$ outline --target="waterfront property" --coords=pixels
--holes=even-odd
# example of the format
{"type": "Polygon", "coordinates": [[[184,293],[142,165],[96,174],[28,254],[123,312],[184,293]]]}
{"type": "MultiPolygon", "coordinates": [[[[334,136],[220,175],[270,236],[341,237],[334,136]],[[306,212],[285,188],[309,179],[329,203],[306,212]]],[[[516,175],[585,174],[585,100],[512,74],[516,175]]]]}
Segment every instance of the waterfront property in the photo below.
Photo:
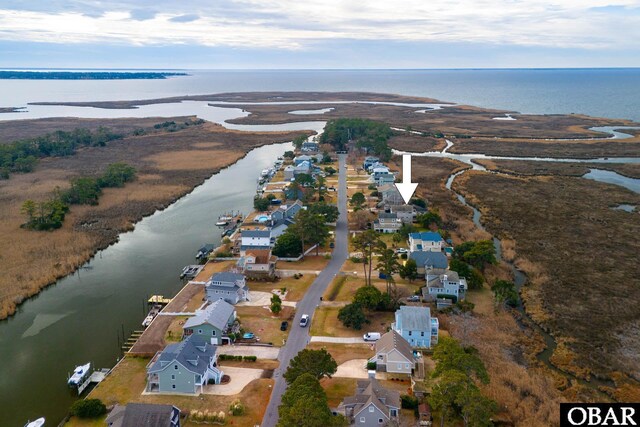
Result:
{"type": "Polygon", "coordinates": [[[430,308],[426,307],[410,306],[401,306],[395,313],[395,322],[391,324],[391,328],[400,334],[412,347],[425,348],[430,348],[435,345],[438,341],[439,323],[437,318],[430,315],[430,308]]]}
{"type": "Polygon", "coordinates": [[[392,173],[381,173],[374,176],[374,181],[377,186],[381,186],[387,184],[391,184],[395,183],[395,175],[392,173]]]}
{"type": "Polygon", "coordinates": [[[409,234],[409,246],[411,252],[418,251],[435,251],[437,252],[442,251],[444,245],[444,241],[439,233],[435,232],[417,232],[409,234]]]}
{"type": "Polygon", "coordinates": [[[393,233],[398,231],[402,225],[402,221],[394,213],[380,212],[377,219],[373,222],[373,230],[384,233],[393,233]]]}
{"type": "Polygon", "coordinates": [[[274,223],[281,220],[292,219],[294,218],[298,211],[304,208],[303,204],[300,200],[296,200],[296,201],[289,204],[282,205],[276,210],[271,214],[271,218],[274,223]]]}
{"type": "Polygon", "coordinates": [[[237,315],[234,306],[222,299],[218,299],[203,310],[197,311],[195,316],[190,317],[185,323],[183,327],[183,337],[195,336],[214,345],[222,344],[224,339],[228,341],[227,334],[231,329],[235,323],[237,315]]]}
{"type": "Polygon", "coordinates": [[[270,249],[255,249],[246,251],[245,255],[240,257],[237,262],[236,266],[244,274],[252,278],[267,277],[273,277],[275,274],[276,256],[272,256],[270,249]]]}
{"type": "Polygon", "coordinates": [[[246,285],[246,280],[244,274],[229,272],[221,272],[213,275],[205,285],[205,293],[208,301],[213,302],[222,299],[231,304],[237,304],[238,302],[248,300],[249,296],[249,291],[246,285]]]}
{"type": "Polygon", "coordinates": [[[217,367],[217,347],[196,336],[190,336],[178,343],[168,345],[163,351],[156,354],[148,365],[147,370],[147,392],[198,394],[202,393],[204,387],[210,380],[217,385],[221,382],[223,374],[217,367]]]}
{"type": "Polygon", "coordinates": [[[129,403],[125,405],[116,404],[109,414],[106,419],[106,425],[109,427],[149,427],[153,426],[164,427],[180,427],[180,409],[171,405],[140,403],[129,403]]]}
{"type": "Polygon", "coordinates": [[[369,167],[379,162],[379,158],[377,157],[371,156],[367,156],[364,161],[362,166],[364,170],[368,171],[369,167]]]}
{"type": "Polygon", "coordinates": [[[381,199],[382,205],[396,205],[403,204],[404,200],[394,184],[385,184],[378,187],[378,191],[381,199]]]}
{"type": "Polygon", "coordinates": [[[433,301],[438,297],[446,295],[455,297],[455,302],[462,300],[465,298],[468,287],[466,279],[460,278],[457,272],[447,270],[441,274],[435,273],[426,275],[427,285],[422,289],[423,297],[426,301],[433,301]]]}
{"type": "Polygon", "coordinates": [[[448,266],[448,258],[443,252],[427,251],[418,251],[409,253],[409,258],[414,260],[417,265],[417,269],[418,273],[425,276],[430,275],[435,275],[444,274],[448,266]]]}
{"type": "Polygon", "coordinates": [[[314,141],[304,141],[301,147],[301,151],[306,152],[318,152],[319,150],[319,143],[314,141]]]}
{"type": "Polygon", "coordinates": [[[368,427],[375,426],[387,426],[393,421],[395,426],[398,418],[401,405],[400,394],[396,391],[387,389],[381,386],[375,378],[371,377],[364,380],[357,380],[356,391],[354,396],[345,397],[338,407],[337,412],[343,414],[348,420],[351,425],[368,427]]]}
{"type": "Polygon", "coordinates": [[[416,362],[411,345],[395,330],[390,330],[381,337],[375,344],[375,355],[368,362],[375,362],[377,371],[393,373],[406,374],[411,375],[416,364],[416,362]]]}
{"type": "Polygon", "coordinates": [[[270,230],[241,230],[241,239],[240,254],[243,255],[245,254],[247,250],[258,249],[268,249],[271,245],[271,234],[270,230]]]}

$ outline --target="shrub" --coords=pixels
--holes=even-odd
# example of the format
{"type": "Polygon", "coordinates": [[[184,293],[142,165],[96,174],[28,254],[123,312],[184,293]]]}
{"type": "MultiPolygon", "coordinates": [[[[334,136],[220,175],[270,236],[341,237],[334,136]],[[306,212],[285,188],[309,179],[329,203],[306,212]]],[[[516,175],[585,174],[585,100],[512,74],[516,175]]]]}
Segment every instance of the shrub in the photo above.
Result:
{"type": "Polygon", "coordinates": [[[229,258],[233,257],[233,254],[231,252],[227,251],[221,251],[216,253],[216,258],[229,258]]]}
{"type": "Polygon", "coordinates": [[[256,362],[257,360],[257,356],[253,355],[248,355],[250,356],[243,356],[243,360],[245,361],[256,362]]]}
{"type": "Polygon", "coordinates": [[[401,407],[404,409],[416,409],[418,406],[418,399],[414,396],[406,395],[402,395],[400,396],[401,400],[401,407]]]}
{"type": "Polygon", "coordinates": [[[367,370],[376,370],[377,368],[377,363],[374,361],[369,361],[366,366],[367,370]]]}
{"type": "Polygon", "coordinates": [[[98,418],[106,413],[106,407],[102,401],[98,399],[85,399],[83,400],[79,400],[74,403],[71,408],[71,414],[80,418],[98,418]]]}
{"type": "Polygon", "coordinates": [[[245,407],[244,406],[240,401],[241,400],[236,400],[231,403],[229,410],[230,414],[234,416],[238,416],[243,415],[245,411],[245,407]]]}

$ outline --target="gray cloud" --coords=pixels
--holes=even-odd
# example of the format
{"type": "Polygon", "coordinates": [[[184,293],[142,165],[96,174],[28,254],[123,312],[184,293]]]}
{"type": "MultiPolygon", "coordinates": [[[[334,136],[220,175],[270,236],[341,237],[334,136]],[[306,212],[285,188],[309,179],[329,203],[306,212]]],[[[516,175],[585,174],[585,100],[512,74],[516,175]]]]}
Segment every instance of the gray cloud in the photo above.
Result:
{"type": "Polygon", "coordinates": [[[184,14],[186,15],[181,15],[170,18],[171,23],[172,22],[183,23],[196,21],[196,20],[200,19],[200,16],[196,14],[184,14]]]}
{"type": "Polygon", "coordinates": [[[139,21],[142,21],[152,19],[156,16],[156,12],[152,10],[144,9],[138,9],[130,11],[130,15],[132,19],[139,21]]]}

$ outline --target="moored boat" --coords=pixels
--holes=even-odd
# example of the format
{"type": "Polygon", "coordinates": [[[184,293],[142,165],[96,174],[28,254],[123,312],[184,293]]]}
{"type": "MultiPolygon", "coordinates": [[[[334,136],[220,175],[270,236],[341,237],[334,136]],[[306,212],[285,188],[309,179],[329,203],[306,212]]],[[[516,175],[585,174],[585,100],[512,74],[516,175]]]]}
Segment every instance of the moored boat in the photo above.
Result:
{"type": "Polygon", "coordinates": [[[28,421],[25,427],[40,427],[44,426],[45,420],[44,416],[33,421],[29,422],[28,421]]]}
{"type": "Polygon", "coordinates": [[[74,370],[74,372],[68,379],[68,386],[76,388],[84,383],[86,379],[90,376],[91,363],[89,363],[82,365],[77,366],[74,370]]]}

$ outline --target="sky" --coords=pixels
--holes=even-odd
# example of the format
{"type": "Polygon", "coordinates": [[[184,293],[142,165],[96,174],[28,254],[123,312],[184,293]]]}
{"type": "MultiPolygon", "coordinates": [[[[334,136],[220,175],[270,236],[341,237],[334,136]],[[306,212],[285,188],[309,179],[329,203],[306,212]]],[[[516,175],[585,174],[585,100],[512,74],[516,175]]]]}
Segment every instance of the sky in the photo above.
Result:
{"type": "Polygon", "coordinates": [[[195,69],[272,68],[479,68],[640,67],[640,0],[559,0],[552,2],[537,0],[346,0],[301,1],[297,0],[66,0],[29,1],[21,0],[0,0],[0,67],[101,68],[174,68],[195,69]]]}

